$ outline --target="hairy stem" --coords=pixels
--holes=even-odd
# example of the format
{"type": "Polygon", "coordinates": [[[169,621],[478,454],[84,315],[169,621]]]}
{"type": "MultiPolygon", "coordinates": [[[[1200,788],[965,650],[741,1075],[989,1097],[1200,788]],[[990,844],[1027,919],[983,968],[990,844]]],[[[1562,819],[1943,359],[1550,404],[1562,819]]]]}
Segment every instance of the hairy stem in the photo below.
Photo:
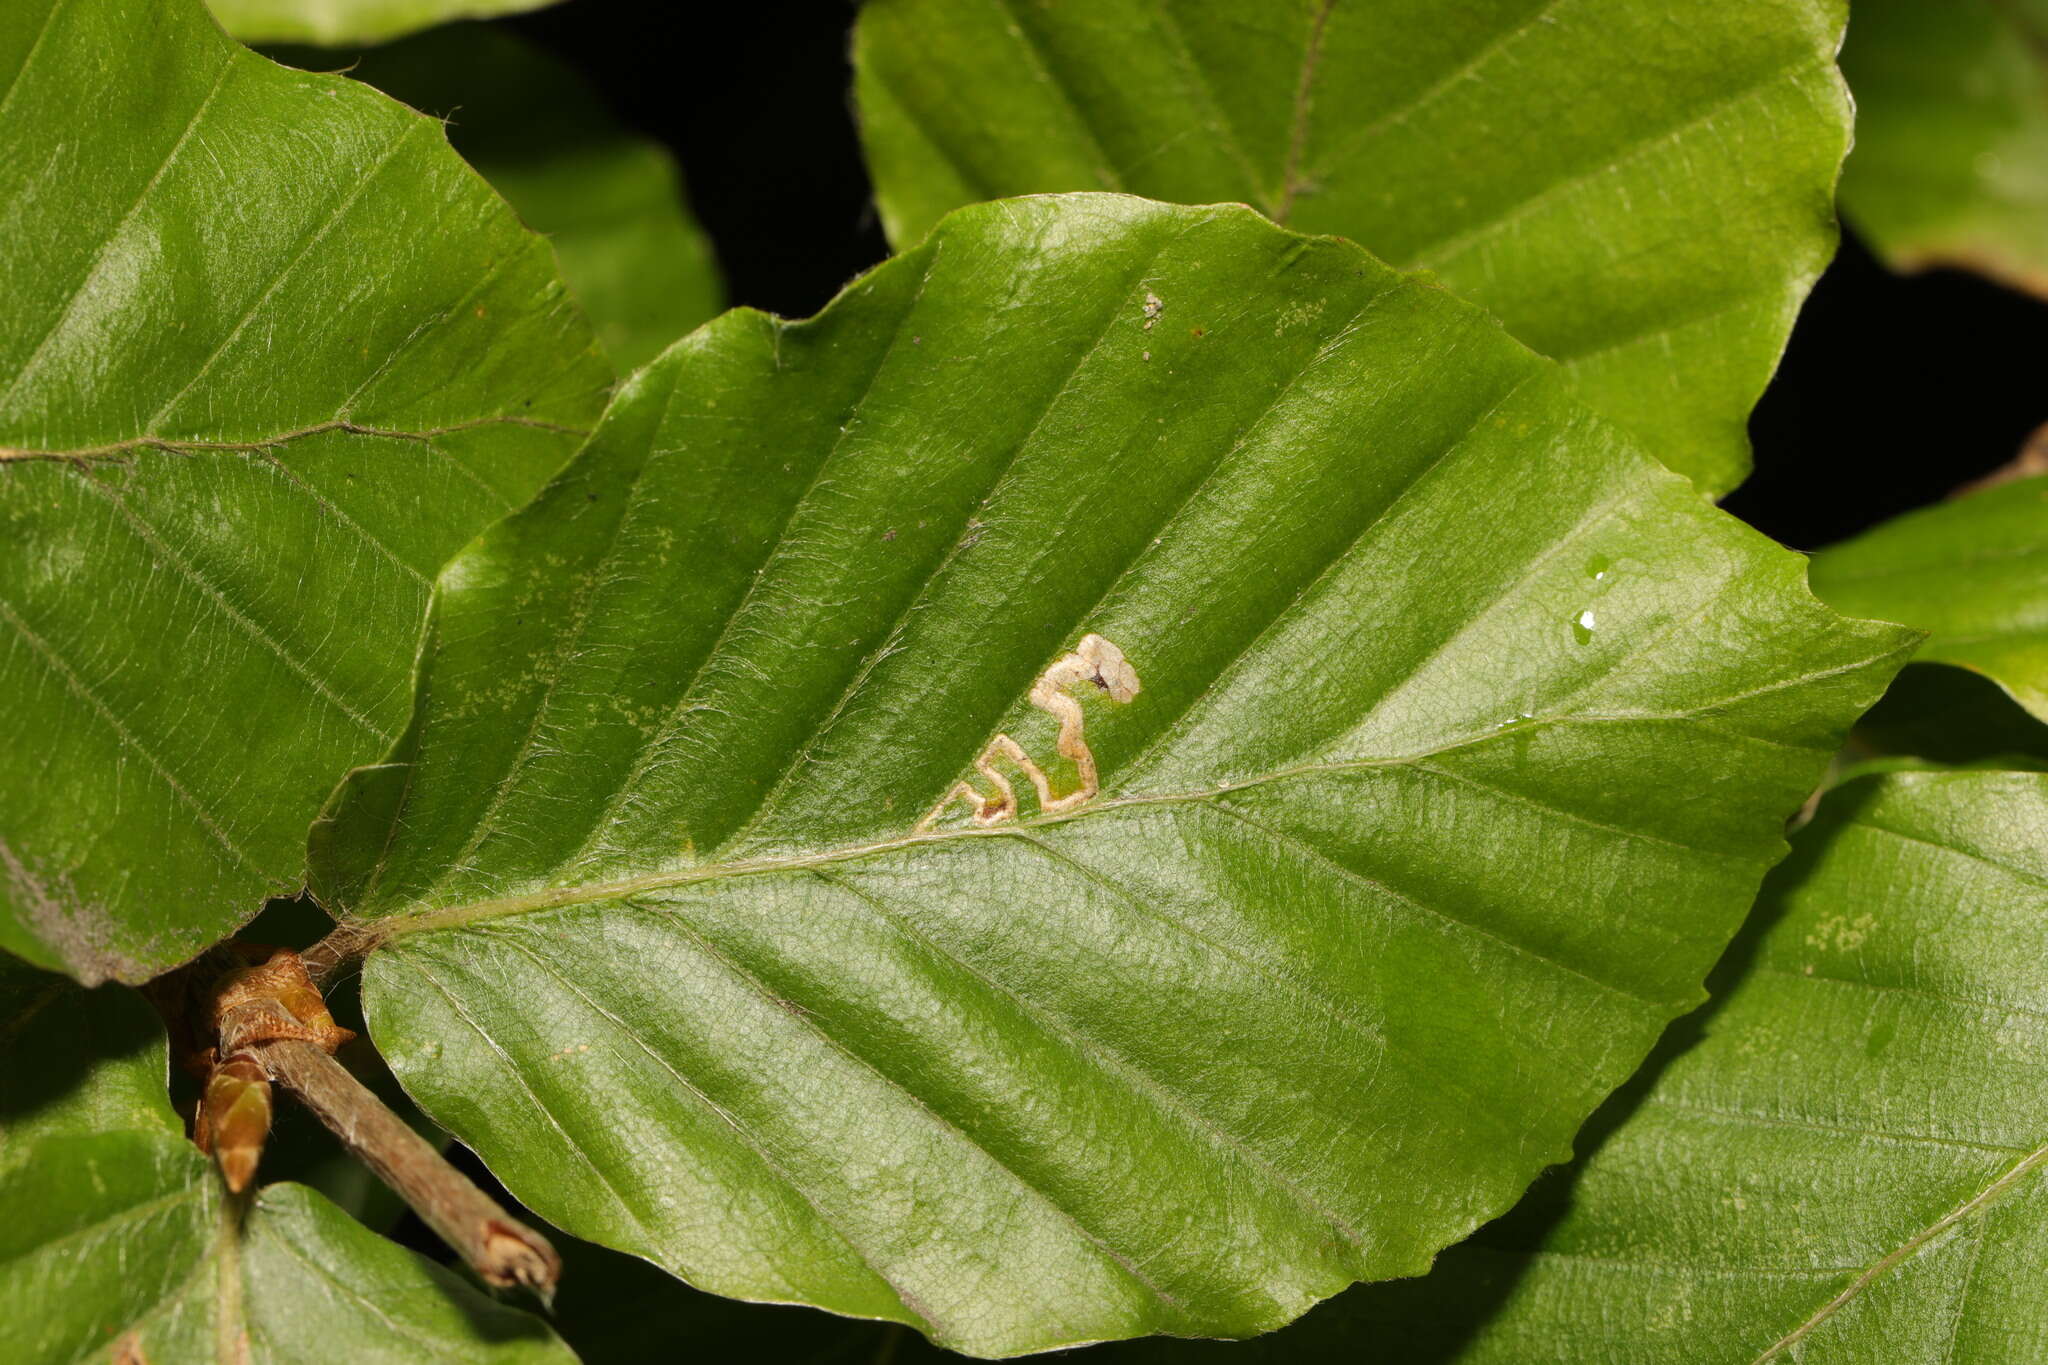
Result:
{"type": "Polygon", "coordinates": [[[300,961],[315,986],[327,987],[342,968],[366,956],[377,940],[377,935],[366,927],[342,923],[300,954],[300,961]]]}

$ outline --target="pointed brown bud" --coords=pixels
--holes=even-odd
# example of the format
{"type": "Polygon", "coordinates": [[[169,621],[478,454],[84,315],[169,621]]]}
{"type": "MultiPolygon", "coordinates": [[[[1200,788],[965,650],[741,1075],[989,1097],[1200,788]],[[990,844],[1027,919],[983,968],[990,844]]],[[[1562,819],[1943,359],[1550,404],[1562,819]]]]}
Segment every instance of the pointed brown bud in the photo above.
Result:
{"type": "Polygon", "coordinates": [[[238,944],[240,951],[254,959],[253,964],[228,972],[215,984],[211,1005],[213,1027],[224,1047],[241,1047],[266,1038],[295,1037],[317,1044],[330,1054],[356,1035],[336,1024],[296,953],[288,949],[238,944]],[[272,1001],[283,1007],[287,1018],[276,1019],[259,1012],[245,1018],[242,1030],[231,1026],[231,1021],[247,1007],[260,1001],[272,1001]],[[251,1031],[247,1026],[258,1021],[261,1027],[251,1031]]]}
{"type": "Polygon", "coordinates": [[[266,1073],[253,1057],[239,1053],[218,1066],[209,1079],[202,1102],[205,1134],[230,1190],[238,1194],[247,1188],[254,1177],[272,1121],[271,1087],[266,1073]]]}

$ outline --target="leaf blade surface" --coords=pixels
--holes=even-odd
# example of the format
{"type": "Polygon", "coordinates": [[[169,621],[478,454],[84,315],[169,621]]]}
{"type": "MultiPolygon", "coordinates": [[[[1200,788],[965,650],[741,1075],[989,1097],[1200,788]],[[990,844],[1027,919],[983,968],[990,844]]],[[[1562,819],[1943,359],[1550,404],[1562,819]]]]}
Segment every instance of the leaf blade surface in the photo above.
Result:
{"type": "Polygon", "coordinates": [[[1802,590],[1800,563],[1722,516],[1568,398],[1554,372],[1475,311],[1339,242],[1286,234],[1242,209],[1180,209],[1114,196],[1058,196],[970,209],[806,324],[730,313],[636,377],[571,470],[446,571],[414,725],[391,763],[359,773],[315,835],[318,891],[363,943],[369,1024],[406,1088],[541,1215],[724,1293],[912,1322],[954,1347],[992,1355],[1149,1331],[1240,1335],[1277,1325],[1350,1280],[1406,1273],[1518,1192],[1689,1002],[1826,755],[1910,643],[1906,632],[1835,618],[1802,590]],[[1052,804],[1004,757],[1021,806],[982,823],[950,795],[1003,735],[1045,771],[1052,804]],[[1112,642],[1141,684],[1120,699],[1082,678],[1066,742],[1043,687],[1091,652],[1112,642]]]}
{"type": "Polygon", "coordinates": [[[1400,268],[1424,269],[1495,314],[1528,346],[1563,363],[1582,396],[1711,493],[1731,490],[1750,467],[1744,425],[1781,352],[1800,302],[1834,250],[1833,190],[1849,140],[1851,109],[1834,64],[1847,8],[1831,0],[1721,4],[1676,15],[1641,0],[1495,0],[1479,5],[1186,0],[1054,6],[1022,0],[887,0],[864,7],[856,38],[857,96],[882,220],[898,246],[911,244],[947,210],[977,200],[1031,192],[1116,189],[1189,204],[1241,200],[1300,230],[1344,234],[1400,268]]]}
{"type": "Polygon", "coordinates": [[[1427,1281],[1366,1291],[1323,1322],[1327,1346],[1367,1332],[1444,1361],[2027,1361],[2040,1355],[2048,1330],[2034,1286],[2042,1260],[2048,1125],[2038,1080],[2043,1053],[2042,952],[2048,779],[2037,773],[1919,773],[1860,780],[1833,791],[1768,884],[1751,941],[1729,961],[1724,996],[1666,1048],[1648,1084],[1617,1100],[1602,1142],[1564,1178],[1540,1184],[1528,1207],[1447,1256],[1427,1281]]]}
{"type": "Polygon", "coordinates": [[[1993,680],[2038,719],[2048,721],[2048,475],[2009,481],[1903,515],[1816,555],[1812,574],[1816,592],[1845,612],[1907,622],[1931,632],[1916,659],[1969,669],[1993,680]]]}
{"type": "Polygon", "coordinates": [[[340,773],[381,753],[402,725],[412,647],[431,574],[470,534],[530,495],[561,461],[609,382],[542,243],[449,151],[435,124],[343,79],[287,72],[228,41],[193,1],[33,0],[0,17],[0,194],[8,205],[0,265],[11,298],[0,353],[0,676],[8,699],[0,756],[10,786],[0,822],[0,945],[85,980],[141,980],[195,953],[301,880],[303,827],[340,773]]]}
{"type": "Polygon", "coordinates": [[[1843,210],[1895,269],[1914,270],[1947,266],[1973,270],[2038,296],[2048,291],[2048,114],[2048,9],[2034,0],[1972,0],[1934,8],[1892,0],[1860,2],[1842,60],[1860,105],[1856,148],[1843,171],[1843,210]]]}
{"type": "Polygon", "coordinates": [[[422,29],[454,21],[521,13],[545,7],[556,0],[206,0],[219,21],[234,37],[251,44],[304,43],[332,46],[385,42],[422,29]]]}
{"type": "Polygon", "coordinates": [[[236,1210],[211,1162],[188,1140],[166,1092],[167,1047],[163,1026],[135,992],[113,986],[83,991],[74,982],[0,961],[0,1061],[10,1081],[0,1108],[0,1354],[24,1365],[92,1359],[255,1362],[348,1358],[373,1361],[470,1360],[540,1365],[574,1358],[539,1320],[494,1302],[447,1270],[376,1236],[310,1188],[285,1182],[264,1186],[236,1210]]]}
{"type": "Polygon", "coordinates": [[[451,143],[553,247],[565,279],[618,371],[628,373],[722,309],[722,288],[709,240],[687,211],[678,167],[665,148],[627,128],[577,74],[536,47],[497,27],[465,23],[414,37],[396,44],[345,55],[323,50],[293,55],[294,64],[343,72],[449,124],[451,143]]]}

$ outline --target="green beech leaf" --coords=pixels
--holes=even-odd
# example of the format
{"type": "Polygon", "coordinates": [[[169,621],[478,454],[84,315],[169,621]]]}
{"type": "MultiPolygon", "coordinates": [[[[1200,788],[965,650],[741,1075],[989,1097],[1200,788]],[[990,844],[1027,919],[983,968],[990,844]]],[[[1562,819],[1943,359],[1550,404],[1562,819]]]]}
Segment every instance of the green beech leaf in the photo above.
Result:
{"type": "Polygon", "coordinates": [[[1821,1361],[1852,1365],[2025,1365],[2048,1357],[2048,1313],[2039,1290],[2048,1255],[2048,1086],[2048,774],[1912,773],[1855,782],[1832,793],[1769,883],[1754,926],[1723,966],[1727,981],[1704,1017],[1677,1030],[1649,1084],[1595,1123],[1612,1129],[1576,1168],[1544,1183],[1512,1217],[1444,1256],[1426,1281],[1364,1292],[1319,1316],[1317,1340],[1296,1339],[1293,1360],[1349,1359],[1316,1346],[1371,1340],[1400,1360],[1638,1365],[1821,1361]]]}
{"type": "Polygon", "coordinates": [[[449,21],[525,12],[551,5],[557,0],[206,0],[222,25],[237,38],[250,43],[308,43],[330,46],[381,42],[449,21]]]}
{"type": "MultiPolygon", "coordinates": [[[[498,28],[469,23],[349,57],[345,73],[424,111],[450,119],[449,137],[456,149],[507,198],[528,225],[551,239],[568,283],[619,369],[635,369],[722,308],[722,290],[708,239],[684,209],[681,180],[673,160],[659,144],[625,130],[580,77],[533,46],[498,28]]],[[[334,64],[336,53],[285,54],[296,64],[334,64]]]]}
{"type": "Polygon", "coordinates": [[[1891,264],[1900,269],[1952,266],[1973,269],[2032,293],[2048,293],[2048,0],[1857,0],[1841,63],[1858,99],[1857,137],[1840,186],[1844,212],[1891,264]]]}
{"type": "Polygon", "coordinates": [[[36,970],[0,953],[0,1075],[7,1079],[0,1091],[0,1168],[14,1164],[28,1145],[47,1136],[130,1129],[180,1133],[182,1127],[167,1103],[167,1052],[163,1028],[153,1010],[133,991],[111,985],[87,992],[65,977],[36,970]]]}
{"type": "Polygon", "coordinates": [[[206,1158],[181,1136],[128,1131],[47,1140],[28,1149],[22,1167],[8,1172],[0,1234],[0,1357],[26,1365],[94,1358],[156,1362],[349,1360],[411,1365],[424,1361],[573,1362],[575,1358],[538,1319],[494,1302],[449,1271],[367,1231],[311,1189],[291,1184],[268,1185],[237,1211],[206,1158]]]}
{"type": "Polygon", "coordinates": [[[1497,315],[1522,342],[1560,361],[1582,396],[1711,493],[1727,492],[1748,472],[1747,415],[1775,367],[1800,303],[1834,250],[1833,190],[1849,137],[1852,112],[1833,60],[1847,7],[1839,0],[1720,0],[1675,11],[1661,0],[1087,0],[869,0],[856,33],[857,86],[866,145],[885,227],[900,245],[917,240],[946,209],[977,200],[1037,191],[1118,189],[1184,203],[1243,201],[1298,229],[1346,235],[1402,268],[1422,268],[1497,315]]]}
{"type": "Polygon", "coordinates": [[[804,324],[738,311],[696,332],[624,388],[586,449],[538,501],[458,555],[441,577],[413,726],[391,762],[358,773],[315,833],[316,890],[363,947],[366,1018],[402,1083],[539,1215],[722,1293],[908,1322],[959,1349],[994,1355],[1147,1332],[1242,1335],[1277,1326],[1355,1279],[1420,1273],[1440,1247],[1506,1206],[1687,1007],[1841,734],[1917,637],[1834,615],[1803,590],[1803,563],[1718,512],[1571,399],[1557,373],[1477,311],[1339,241],[1281,231],[1252,212],[1080,194],[968,208],[804,324]],[[1023,808],[984,825],[948,796],[1002,736],[1049,778],[1052,806],[1004,759],[1023,808]]]}
{"type": "Polygon", "coordinates": [[[1995,684],[1980,674],[1946,665],[1912,664],[1903,669],[1877,704],[1859,720],[1849,740],[1852,759],[1912,758],[1947,767],[1980,766],[2026,769],[2048,766],[2048,728],[1995,684]]]}
{"type": "Polygon", "coordinates": [[[0,14],[0,610],[0,947],[87,980],[141,980],[196,953],[302,879],[304,828],[341,772],[384,752],[403,723],[411,663],[431,575],[475,531],[529,497],[563,461],[601,404],[609,373],[556,275],[551,253],[447,147],[438,124],[350,81],[280,68],[225,39],[195,0],[19,0],[0,14]]]}
{"type": "Polygon", "coordinates": [[[368,1232],[312,1189],[274,1183],[235,1208],[209,1162],[186,1138],[165,1092],[167,1049],[162,1027],[136,993],[112,985],[91,991],[0,958],[0,1141],[0,1358],[14,1365],[94,1359],[174,1365],[190,1361],[389,1361],[569,1362],[575,1358],[533,1317],[498,1305],[451,1273],[368,1232]]]}
{"type": "Polygon", "coordinates": [[[1995,681],[2037,718],[2048,722],[2048,475],[2006,482],[1900,516],[1856,538],[1818,553],[1811,572],[1815,591],[1842,611],[1908,623],[1931,632],[1916,659],[1968,668],[1995,681]]]}

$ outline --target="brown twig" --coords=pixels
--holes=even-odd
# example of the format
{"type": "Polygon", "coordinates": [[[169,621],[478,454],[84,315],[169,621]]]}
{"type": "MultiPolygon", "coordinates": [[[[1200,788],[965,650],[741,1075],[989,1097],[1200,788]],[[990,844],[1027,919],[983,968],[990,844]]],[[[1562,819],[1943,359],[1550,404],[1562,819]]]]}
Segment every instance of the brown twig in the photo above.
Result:
{"type": "Polygon", "coordinates": [[[366,956],[383,936],[374,927],[343,922],[300,955],[300,960],[314,985],[326,987],[342,968],[366,956]]]}
{"type": "Polygon", "coordinates": [[[268,1128],[270,1084],[287,1088],[489,1283],[503,1288],[521,1284],[549,1302],[559,1278],[560,1260],[546,1239],[508,1214],[333,1058],[333,1052],[355,1035],[336,1024],[300,956],[287,949],[235,943],[159,989],[153,997],[181,1040],[185,1063],[207,1083],[194,1123],[196,1141],[215,1154],[232,1189],[239,1192],[252,1182],[268,1128]]]}
{"type": "Polygon", "coordinates": [[[352,1153],[380,1177],[488,1283],[502,1288],[521,1284],[550,1302],[560,1273],[560,1259],[545,1238],[510,1215],[459,1171],[317,1043],[296,1035],[291,1014],[274,1000],[252,1000],[235,1007],[223,1021],[222,1048],[256,1057],[272,1079],[294,1093],[352,1153]]]}

